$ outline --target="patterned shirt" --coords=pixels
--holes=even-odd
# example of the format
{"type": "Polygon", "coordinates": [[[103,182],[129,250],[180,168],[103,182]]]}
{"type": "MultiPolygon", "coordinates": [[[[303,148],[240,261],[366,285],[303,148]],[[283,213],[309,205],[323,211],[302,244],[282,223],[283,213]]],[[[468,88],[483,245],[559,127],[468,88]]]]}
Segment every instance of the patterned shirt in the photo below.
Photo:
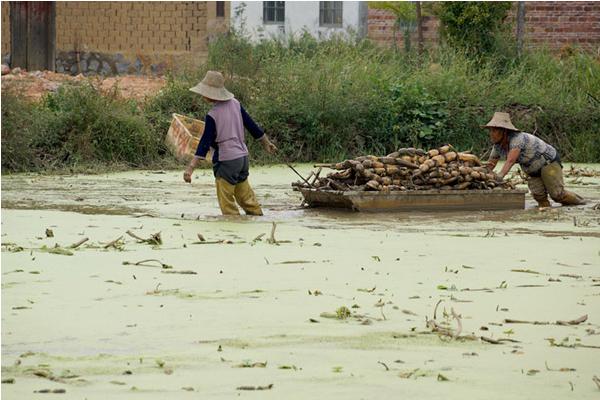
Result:
{"type": "Polygon", "coordinates": [[[516,149],[520,149],[520,153],[517,161],[520,165],[522,170],[527,174],[536,173],[547,164],[557,158],[557,153],[556,149],[539,138],[528,133],[522,132],[509,134],[509,151],[504,150],[500,144],[495,144],[490,155],[489,159],[496,159],[505,158],[510,150],[516,149]]]}

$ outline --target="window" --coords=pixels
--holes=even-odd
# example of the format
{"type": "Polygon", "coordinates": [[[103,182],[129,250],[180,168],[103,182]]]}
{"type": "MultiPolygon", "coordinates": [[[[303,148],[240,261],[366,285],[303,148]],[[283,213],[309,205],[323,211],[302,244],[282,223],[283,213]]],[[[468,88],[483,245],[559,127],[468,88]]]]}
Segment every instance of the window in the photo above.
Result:
{"type": "Polygon", "coordinates": [[[342,20],[343,21],[342,13],[343,1],[320,1],[319,4],[320,9],[319,12],[319,20],[320,26],[339,27],[343,26],[342,20]]]}
{"type": "Polygon", "coordinates": [[[285,19],[285,1],[264,1],[263,4],[263,22],[266,24],[274,24],[284,23],[285,19]]]}
{"type": "Polygon", "coordinates": [[[223,1],[216,1],[216,17],[224,17],[225,15],[225,2],[223,1]]]}

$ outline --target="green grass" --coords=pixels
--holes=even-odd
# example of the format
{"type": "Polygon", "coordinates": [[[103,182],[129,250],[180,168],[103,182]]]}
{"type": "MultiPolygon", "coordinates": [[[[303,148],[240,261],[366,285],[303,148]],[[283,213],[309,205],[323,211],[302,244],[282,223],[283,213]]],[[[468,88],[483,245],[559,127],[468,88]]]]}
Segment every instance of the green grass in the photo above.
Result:
{"type": "Polygon", "coordinates": [[[561,58],[543,49],[526,53],[521,58],[495,57],[474,60],[464,53],[444,47],[419,56],[376,47],[368,41],[333,39],[319,43],[309,36],[279,40],[266,40],[254,45],[239,35],[223,36],[211,44],[208,63],[201,68],[174,74],[160,93],[142,104],[120,98],[115,93],[104,97],[89,85],[64,88],[36,103],[27,103],[13,93],[2,91],[2,171],[24,171],[109,165],[127,168],[176,165],[162,144],[174,111],[201,119],[210,107],[188,89],[199,81],[208,69],[222,70],[226,77],[226,85],[277,144],[281,151],[277,156],[269,156],[249,139],[253,160],[260,163],[283,162],[334,161],[362,154],[385,154],[403,146],[431,147],[447,143],[482,154],[489,148],[487,133],[480,128],[496,111],[509,111],[516,126],[540,136],[559,149],[563,159],[576,162],[600,162],[600,103],[591,98],[600,99],[600,61],[591,55],[575,51],[561,58]]]}

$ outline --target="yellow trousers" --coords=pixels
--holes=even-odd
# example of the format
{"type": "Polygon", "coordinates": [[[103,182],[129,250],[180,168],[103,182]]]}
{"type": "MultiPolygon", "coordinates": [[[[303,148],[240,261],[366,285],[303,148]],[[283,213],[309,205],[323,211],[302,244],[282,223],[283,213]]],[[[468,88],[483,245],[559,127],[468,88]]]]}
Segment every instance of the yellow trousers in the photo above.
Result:
{"type": "Polygon", "coordinates": [[[549,207],[548,194],[555,201],[564,205],[578,205],[585,204],[584,199],[572,192],[565,190],[564,186],[562,168],[558,162],[552,162],[542,168],[540,177],[529,177],[528,182],[528,186],[533,197],[538,203],[540,207],[549,207]]]}
{"type": "Polygon", "coordinates": [[[263,215],[261,207],[257,200],[253,191],[247,179],[244,181],[235,185],[231,184],[222,178],[216,178],[216,188],[219,205],[223,215],[240,215],[236,202],[245,211],[247,215],[255,215],[259,216],[263,215]]]}

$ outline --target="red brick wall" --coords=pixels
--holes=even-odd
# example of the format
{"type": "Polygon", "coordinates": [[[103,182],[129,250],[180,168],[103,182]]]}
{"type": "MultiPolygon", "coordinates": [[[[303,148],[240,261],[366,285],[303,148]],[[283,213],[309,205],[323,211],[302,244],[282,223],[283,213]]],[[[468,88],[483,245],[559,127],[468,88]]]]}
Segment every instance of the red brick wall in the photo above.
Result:
{"type": "Polygon", "coordinates": [[[545,45],[553,49],[559,49],[567,45],[577,46],[596,53],[600,48],[600,2],[589,1],[564,2],[526,2],[526,31],[525,38],[527,46],[534,47],[545,45]]]}
{"type": "MultiPolygon", "coordinates": [[[[526,26],[525,41],[526,46],[532,48],[547,46],[552,49],[558,50],[568,45],[579,47],[588,51],[600,52],[600,1],[568,1],[546,2],[528,1],[526,5],[525,26],[526,26]]],[[[393,42],[393,26],[395,19],[391,12],[383,10],[369,9],[368,18],[368,37],[379,44],[390,46],[393,42]]],[[[424,17],[424,38],[426,46],[435,46],[439,41],[439,20],[434,17],[424,17]]],[[[515,24],[516,6],[506,19],[506,23],[515,24]]],[[[400,47],[404,44],[402,32],[397,32],[397,42],[400,47]]],[[[411,36],[412,41],[416,41],[416,31],[411,36]]]]}
{"type": "MultiPolygon", "coordinates": [[[[368,37],[372,40],[379,44],[389,46],[393,45],[393,26],[395,22],[395,17],[390,11],[369,8],[368,13],[368,37]]],[[[424,40],[427,46],[436,46],[439,41],[439,19],[427,16],[423,18],[423,34],[424,40]]],[[[404,45],[404,36],[403,31],[399,30],[396,33],[397,43],[400,48],[404,45]]],[[[416,31],[411,34],[411,42],[416,44],[417,36],[416,31]]]]}

